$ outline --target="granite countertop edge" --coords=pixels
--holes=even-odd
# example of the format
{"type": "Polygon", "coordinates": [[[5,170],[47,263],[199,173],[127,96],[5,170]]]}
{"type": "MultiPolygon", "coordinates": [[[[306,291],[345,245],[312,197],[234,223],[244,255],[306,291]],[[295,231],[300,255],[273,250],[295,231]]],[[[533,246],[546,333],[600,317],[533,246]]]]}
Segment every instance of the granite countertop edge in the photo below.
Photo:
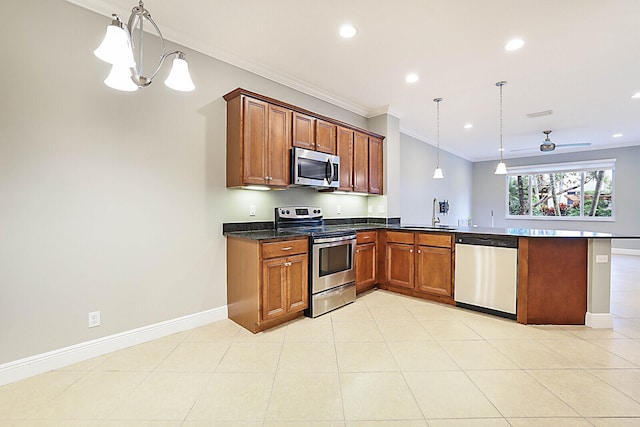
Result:
{"type": "MultiPolygon", "coordinates": [[[[350,229],[357,231],[368,231],[381,229],[397,231],[435,233],[470,234],[503,237],[559,238],[582,238],[605,239],[640,239],[640,236],[584,231],[535,229],[521,228],[492,228],[470,227],[431,227],[416,225],[386,224],[373,223],[358,223],[346,225],[330,225],[326,227],[331,230],[350,229]]],[[[303,237],[307,237],[311,234],[307,231],[289,230],[285,233],[279,232],[272,228],[267,229],[242,231],[229,231],[222,234],[227,237],[240,238],[251,240],[293,239],[303,237]]]]}

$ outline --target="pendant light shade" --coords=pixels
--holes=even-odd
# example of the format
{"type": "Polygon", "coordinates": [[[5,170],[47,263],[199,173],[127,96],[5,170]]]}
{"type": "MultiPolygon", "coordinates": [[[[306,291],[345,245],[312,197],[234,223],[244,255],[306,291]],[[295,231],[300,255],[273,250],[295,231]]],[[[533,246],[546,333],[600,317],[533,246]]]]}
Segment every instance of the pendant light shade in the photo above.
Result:
{"type": "Polygon", "coordinates": [[[503,86],[508,83],[505,81],[501,81],[496,83],[500,90],[500,110],[499,114],[500,120],[500,160],[494,173],[494,174],[499,175],[507,175],[507,169],[503,159],[503,108],[502,109],[503,101],[503,96],[502,91],[503,86]]]}
{"type": "Polygon", "coordinates": [[[117,16],[107,28],[105,36],[102,42],[98,48],[94,50],[94,55],[105,62],[114,65],[119,65],[127,68],[136,66],[133,56],[130,37],[128,32],[117,16]]]}
{"type": "Polygon", "coordinates": [[[114,14],[111,24],[107,26],[105,37],[99,47],[93,51],[95,56],[113,66],[109,75],[105,80],[105,84],[115,89],[125,91],[132,91],[149,86],[161,68],[165,60],[170,56],[175,55],[172,69],[165,83],[170,88],[180,91],[192,91],[196,88],[191,79],[184,53],[180,51],[166,53],[164,39],[158,27],[151,17],[142,0],[133,8],[126,27],[118,16],[114,14]],[[143,75],[144,47],[145,22],[150,23],[161,41],[161,53],[156,67],[152,74],[147,76],[143,75]],[[135,55],[138,60],[136,64],[135,55]]]}
{"type": "Polygon", "coordinates": [[[174,90],[187,92],[195,90],[195,86],[191,78],[188,69],[188,64],[184,59],[184,54],[179,54],[173,61],[172,68],[169,75],[165,81],[165,85],[174,90]]]}
{"type": "Polygon", "coordinates": [[[106,85],[114,89],[122,91],[137,91],[139,87],[132,79],[131,73],[131,69],[125,65],[113,65],[109,74],[104,81],[106,85]]]}
{"type": "Polygon", "coordinates": [[[433,100],[436,104],[437,116],[437,162],[433,177],[435,179],[443,179],[444,177],[443,172],[439,165],[440,151],[440,147],[439,124],[439,120],[440,116],[439,109],[439,105],[443,98],[436,98],[433,100]]]}

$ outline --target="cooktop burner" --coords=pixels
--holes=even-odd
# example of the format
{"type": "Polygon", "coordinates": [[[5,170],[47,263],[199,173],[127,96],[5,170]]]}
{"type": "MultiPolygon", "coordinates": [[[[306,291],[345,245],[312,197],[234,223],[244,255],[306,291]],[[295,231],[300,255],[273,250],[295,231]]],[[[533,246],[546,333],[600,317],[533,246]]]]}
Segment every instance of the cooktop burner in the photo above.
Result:
{"type": "Polygon", "coordinates": [[[275,208],[275,228],[280,233],[309,233],[314,239],[319,238],[341,237],[344,236],[355,235],[355,230],[349,229],[339,226],[325,226],[321,207],[301,207],[281,207],[275,208]]]}

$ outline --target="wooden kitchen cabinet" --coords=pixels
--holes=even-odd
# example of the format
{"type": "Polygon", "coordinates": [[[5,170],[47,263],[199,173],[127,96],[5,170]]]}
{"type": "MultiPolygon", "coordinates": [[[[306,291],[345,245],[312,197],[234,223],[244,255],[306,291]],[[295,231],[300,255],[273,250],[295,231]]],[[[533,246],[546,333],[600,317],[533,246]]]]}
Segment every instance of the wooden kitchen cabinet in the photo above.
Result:
{"type": "Polygon", "coordinates": [[[353,166],[353,192],[359,192],[368,193],[369,189],[369,136],[360,132],[354,132],[353,166]]]}
{"type": "Polygon", "coordinates": [[[369,175],[369,187],[368,192],[371,194],[383,194],[383,148],[382,139],[377,137],[369,136],[369,163],[368,167],[369,175]]]}
{"type": "Polygon", "coordinates": [[[288,187],[290,179],[290,161],[289,150],[291,146],[291,110],[256,99],[244,96],[237,96],[227,100],[227,187],[235,187],[247,185],[266,185],[276,187],[288,187]]]}
{"type": "Polygon", "coordinates": [[[281,257],[263,261],[262,302],[262,321],[273,319],[294,311],[300,311],[308,307],[308,289],[307,284],[308,262],[307,254],[287,257],[281,257]]]}
{"type": "Polygon", "coordinates": [[[297,112],[293,112],[293,135],[292,146],[315,151],[315,124],[316,120],[314,117],[297,112]]]}
{"type": "Polygon", "coordinates": [[[340,184],[338,189],[344,191],[349,191],[369,193],[369,138],[366,134],[354,131],[348,128],[338,127],[337,132],[337,153],[340,158],[340,184]]]}
{"type": "Polygon", "coordinates": [[[227,282],[228,318],[254,333],[264,330],[302,315],[304,310],[308,307],[308,239],[299,239],[267,241],[250,240],[232,236],[227,237],[227,282]]]}
{"type": "Polygon", "coordinates": [[[356,243],[356,258],[355,262],[356,278],[356,292],[359,293],[370,289],[374,287],[377,281],[377,231],[357,232],[356,243]]]}
{"type": "Polygon", "coordinates": [[[453,235],[448,233],[421,233],[395,232],[387,231],[386,236],[385,250],[386,282],[381,287],[406,293],[410,295],[428,298],[441,302],[453,304],[453,284],[452,277],[454,257],[453,250],[453,235]]]}
{"type": "Polygon", "coordinates": [[[340,158],[340,180],[338,190],[345,191],[353,191],[353,146],[354,130],[338,126],[337,129],[337,154],[340,158]]]}
{"type": "Polygon", "coordinates": [[[318,119],[314,122],[316,126],[315,131],[315,150],[318,151],[335,155],[336,153],[336,134],[337,126],[332,123],[318,119]]]}

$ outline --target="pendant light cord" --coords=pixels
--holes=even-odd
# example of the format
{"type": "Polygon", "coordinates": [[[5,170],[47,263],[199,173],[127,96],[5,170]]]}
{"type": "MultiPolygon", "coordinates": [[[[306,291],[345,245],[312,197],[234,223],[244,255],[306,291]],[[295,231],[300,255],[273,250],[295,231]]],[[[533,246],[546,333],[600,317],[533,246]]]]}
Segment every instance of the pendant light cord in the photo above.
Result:
{"type": "Polygon", "coordinates": [[[500,162],[503,162],[503,150],[504,152],[503,145],[503,86],[508,82],[504,81],[496,82],[496,86],[499,86],[500,94],[499,112],[500,120],[500,162]]]}

